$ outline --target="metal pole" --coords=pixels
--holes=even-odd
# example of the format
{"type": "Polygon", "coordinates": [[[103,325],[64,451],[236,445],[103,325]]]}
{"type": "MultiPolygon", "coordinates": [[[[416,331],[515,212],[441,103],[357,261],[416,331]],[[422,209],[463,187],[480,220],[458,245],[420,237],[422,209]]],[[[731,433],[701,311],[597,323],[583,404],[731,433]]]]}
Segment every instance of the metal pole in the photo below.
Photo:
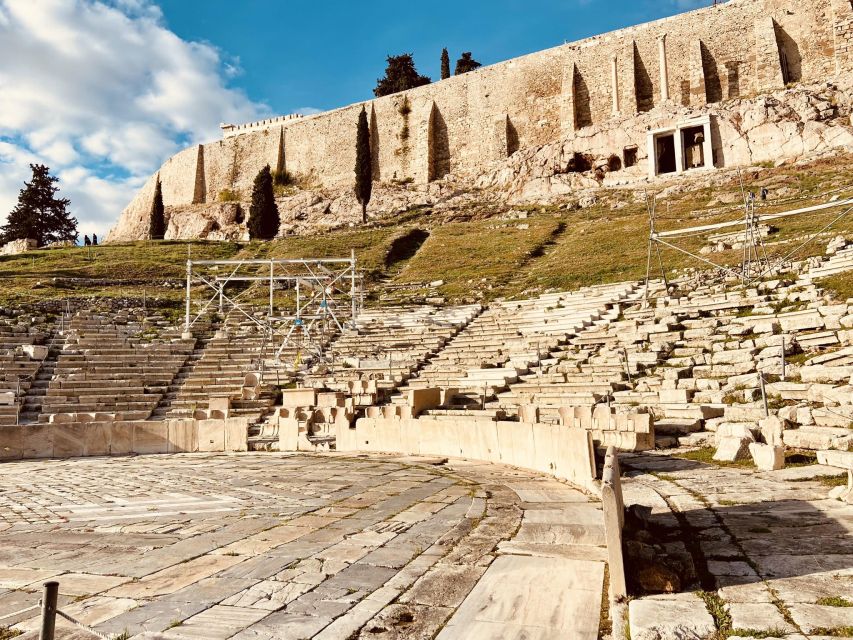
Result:
{"type": "Polygon", "coordinates": [[[648,248],[647,257],[647,266],[645,288],[644,299],[647,303],[649,294],[650,272],[652,250],[652,246],[655,230],[654,219],[654,215],[648,200],[648,195],[646,192],[646,202],[649,215],[649,223],[650,227],[648,248]]]}
{"type": "Polygon", "coordinates": [[[764,408],[765,416],[769,418],[769,411],[766,393],[764,377],[763,374],[759,373],[759,378],[763,404],[764,408]]]}
{"type": "Polygon", "coordinates": [[[356,261],[354,248],[351,252],[351,308],[353,326],[355,327],[356,315],[357,315],[356,286],[356,261]]]}
{"type": "Polygon", "coordinates": [[[301,315],[300,286],[300,281],[297,277],[296,284],[296,316],[298,319],[301,315]]]}
{"type": "Polygon", "coordinates": [[[191,297],[192,263],[188,258],[187,263],[186,295],[185,314],[185,333],[190,333],[191,297]]]}
{"type": "Polygon", "coordinates": [[[43,595],[41,603],[42,618],[39,640],[54,640],[55,624],[58,596],[59,583],[55,580],[44,583],[43,595]]]}
{"type": "Polygon", "coordinates": [[[786,374],[786,366],[785,347],[786,349],[785,342],[785,337],[783,334],[781,338],[782,343],[781,358],[781,380],[785,382],[786,374]]]}
{"type": "Polygon", "coordinates": [[[269,318],[271,319],[273,315],[273,287],[274,269],[274,265],[273,261],[270,261],[270,271],[269,294],[269,318]]]}

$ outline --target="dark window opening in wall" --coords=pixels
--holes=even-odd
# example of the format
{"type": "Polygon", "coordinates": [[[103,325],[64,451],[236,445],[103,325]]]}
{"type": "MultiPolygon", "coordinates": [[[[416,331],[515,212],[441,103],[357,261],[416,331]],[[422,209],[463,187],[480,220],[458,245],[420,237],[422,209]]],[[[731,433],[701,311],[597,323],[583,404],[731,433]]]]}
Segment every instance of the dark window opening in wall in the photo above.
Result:
{"type": "Polygon", "coordinates": [[[736,61],[726,62],[727,76],[727,82],[728,98],[732,98],[739,97],[740,93],[739,62],[736,61]]]}
{"type": "Polygon", "coordinates": [[[632,167],[637,164],[638,158],[638,147],[627,147],[623,150],[624,166],[626,168],[632,167]]]}
{"type": "Polygon", "coordinates": [[[691,89],[689,80],[683,80],[680,85],[680,100],[682,106],[690,106],[690,101],[691,89]]]}
{"type": "Polygon", "coordinates": [[[622,159],[616,154],[611,154],[608,159],[607,164],[609,172],[613,172],[618,171],[622,169],[622,159]]]}
{"type": "Polygon", "coordinates": [[[703,126],[686,128],[681,131],[685,165],[687,169],[701,168],[705,166],[704,149],[705,135],[703,126]]]}
{"type": "Polygon", "coordinates": [[[676,173],[676,163],[674,134],[662,135],[656,138],[655,145],[657,160],[658,174],[676,173]]]}

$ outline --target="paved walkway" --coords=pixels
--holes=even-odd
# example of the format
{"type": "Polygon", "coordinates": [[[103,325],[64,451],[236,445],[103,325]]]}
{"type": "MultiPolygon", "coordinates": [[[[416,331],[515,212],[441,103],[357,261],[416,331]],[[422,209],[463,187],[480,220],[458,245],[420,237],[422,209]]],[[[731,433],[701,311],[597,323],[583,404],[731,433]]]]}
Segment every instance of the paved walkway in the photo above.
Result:
{"type": "Polygon", "coordinates": [[[821,480],[838,473],[837,469],[813,465],[760,473],[754,469],[728,468],[673,458],[660,454],[623,455],[621,459],[624,473],[632,477],[623,481],[624,503],[644,505],[652,510],[648,520],[656,542],[672,556],[691,557],[696,571],[695,583],[684,586],[681,593],[647,597],[630,602],[631,638],[705,637],[708,633],[723,633],[717,637],[766,637],[793,640],[853,636],[853,506],[826,497],[830,489],[821,480]]]}
{"type": "MultiPolygon", "coordinates": [[[[141,638],[267,640],[316,639],[475,638],[595,639],[598,635],[604,575],[604,539],[600,505],[563,483],[506,467],[458,462],[440,466],[418,459],[270,454],[187,455],[16,462],[0,465],[0,625],[28,632],[20,638],[36,637],[37,611],[32,610],[44,580],[60,581],[60,608],[103,633],[141,638]]],[[[62,638],[92,638],[61,621],[62,638]]]]}

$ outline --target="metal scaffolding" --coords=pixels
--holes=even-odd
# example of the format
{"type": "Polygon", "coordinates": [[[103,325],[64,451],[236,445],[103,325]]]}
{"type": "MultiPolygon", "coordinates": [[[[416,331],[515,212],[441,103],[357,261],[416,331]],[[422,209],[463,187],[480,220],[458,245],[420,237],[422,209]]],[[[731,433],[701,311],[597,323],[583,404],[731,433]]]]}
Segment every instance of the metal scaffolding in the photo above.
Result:
{"type": "Polygon", "coordinates": [[[668,285],[660,250],[661,246],[674,250],[741,280],[747,286],[775,272],[796,254],[853,211],[853,199],[834,199],[826,203],[770,214],[760,214],[756,212],[754,195],[744,193],[744,215],[738,219],[724,222],[660,232],[656,227],[656,200],[646,197],[650,225],[648,246],[645,296],[648,300],[653,250],[657,253],[657,261],[666,287],[668,285]],[[768,256],[759,228],[761,223],[788,217],[818,213],[842,207],[842,212],[784,255],[768,256]],[[694,236],[733,227],[742,227],[743,255],[739,270],[716,263],[694,252],[672,243],[675,238],[694,236]]]}
{"type": "Polygon", "coordinates": [[[184,329],[187,336],[199,320],[214,311],[224,316],[235,311],[254,324],[268,339],[268,344],[275,349],[274,360],[280,361],[286,352],[295,351],[297,360],[306,352],[322,354],[327,338],[349,326],[353,326],[363,303],[363,276],[358,273],[354,250],[349,258],[257,259],[235,260],[187,260],[184,329]],[[258,298],[259,288],[266,288],[265,305],[246,303],[249,291],[258,298]]]}

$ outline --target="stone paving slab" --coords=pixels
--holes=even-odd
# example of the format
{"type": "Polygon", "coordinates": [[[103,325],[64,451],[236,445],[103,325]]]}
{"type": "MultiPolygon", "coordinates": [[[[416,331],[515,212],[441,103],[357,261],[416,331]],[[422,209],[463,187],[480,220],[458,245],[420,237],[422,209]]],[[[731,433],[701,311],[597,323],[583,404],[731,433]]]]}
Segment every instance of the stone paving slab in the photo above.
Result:
{"type": "Polygon", "coordinates": [[[500,556],[490,567],[438,636],[437,640],[450,640],[466,638],[480,638],[490,640],[501,638],[530,637],[544,640],[570,638],[581,640],[594,640],[598,634],[604,566],[601,562],[518,556],[500,556]]]}
{"type": "MultiPolygon", "coordinates": [[[[60,581],[60,608],[103,633],[153,640],[314,638],[324,640],[434,637],[444,628],[465,637],[595,637],[598,628],[605,552],[600,540],[601,510],[588,495],[563,483],[513,468],[470,462],[358,456],[250,453],[233,455],[208,454],[28,461],[0,465],[0,503],[16,507],[0,514],[0,621],[29,636],[38,628],[38,611],[32,610],[45,579],[60,581]],[[497,598],[485,615],[466,613],[480,593],[497,598]],[[558,587],[544,599],[533,591],[544,575],[558,587]],[[516,540],[526,530],[535,543],[516,540]],[[521,596],[530,601],[519,610],[513,610],[521,596]]],[[[59,638],[77,638],[80,634],[60,622],[59,638]]]]}
{"type": "MultiPolygon", "coordinates": [[[[691,561],[706,577],[681,587],[684,592],[667,596],[648,596],[630,601],[632,639],[663,632],[668,637],[684,633],[710,613],[704,603],[686,592],[704,589],[718,596],[731,617],[727,631],[749,631],[759,634],[782,634],[786,640],[820,637],[822,632],[831,632],[834,637],[848,637],[847,630],[853,627],[853,607],[832,605],[853,601],[853,506],[827,498],[827,490],[819,481],[825,470],[818,465],[762,473],[748,468],[729,468],[683,460],[658,453],[623,457],[622,464],[630,477],[622,484],[626,503],[650,507],[648,522],[673,538],[696,542],[691,561]],[[674,598],[676,603],[660,604],[667,598],[674,598]]],[[[686,551],[685,546],[670,543],[672,549],[686,551]]],[[[714,628],[721,621],[710,619],[714,628]]]]}

